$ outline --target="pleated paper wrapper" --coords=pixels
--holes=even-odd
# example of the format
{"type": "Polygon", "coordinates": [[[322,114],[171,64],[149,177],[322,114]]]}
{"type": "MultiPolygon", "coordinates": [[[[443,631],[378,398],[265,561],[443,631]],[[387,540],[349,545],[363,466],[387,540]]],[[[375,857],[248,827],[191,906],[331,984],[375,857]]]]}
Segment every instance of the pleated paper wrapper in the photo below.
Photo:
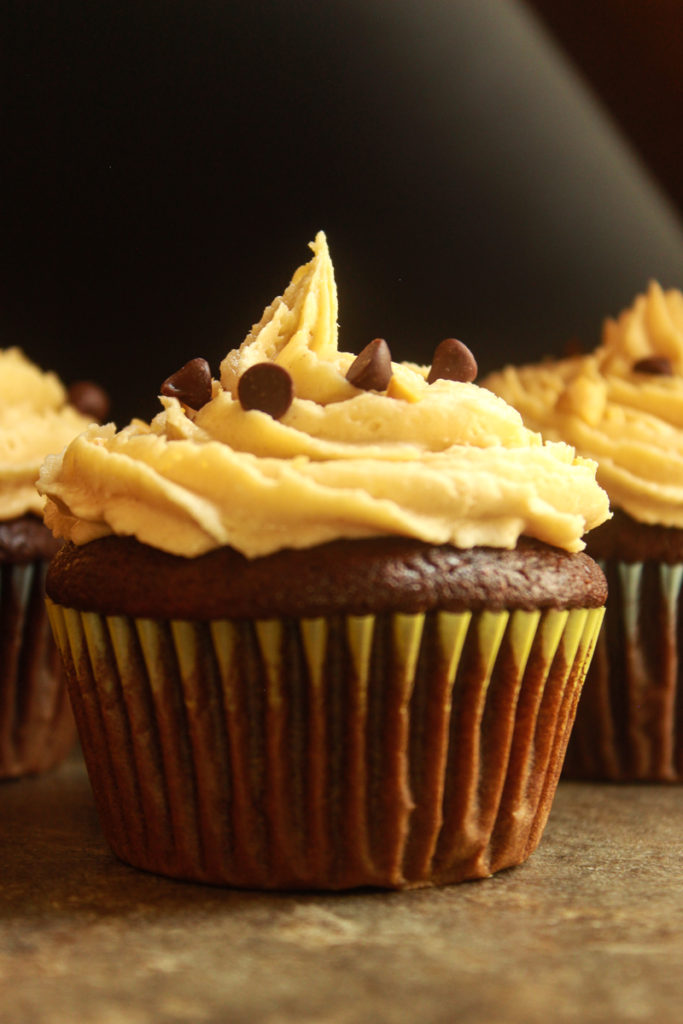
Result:
{"type": "Polygon", "coordinates": [[[630,564],[611,560],[601,564],[608,581],[609,596],[605,621],[585,686],[567,755],[565,774],[568,778],[640,782],[683,782],[683,605],[681,601],[683,565],[650,561],[630,564]]]}
{"type": "Polygon", "coordinates": [[[604,610],[403,614],[255,621],[163,621],[99,615],[48,604],[53,629],[64,659],[84,754],[105,835],[115,854],[133,866],[174,877],[249,888],[340,889],[362,886],[397,888],[458,882],[521,863],[538,845],[552,802],[580,692],[604,610]]]}
{"type": "Polygon", "coordinates": [[[59,652],[54,643],[44,603],[44,580],[47,563],[40,560],[27,563],[4,563],[0,568],[0,780],[46,771],[60,762],[75,743],[76,733],[59,652]]]}

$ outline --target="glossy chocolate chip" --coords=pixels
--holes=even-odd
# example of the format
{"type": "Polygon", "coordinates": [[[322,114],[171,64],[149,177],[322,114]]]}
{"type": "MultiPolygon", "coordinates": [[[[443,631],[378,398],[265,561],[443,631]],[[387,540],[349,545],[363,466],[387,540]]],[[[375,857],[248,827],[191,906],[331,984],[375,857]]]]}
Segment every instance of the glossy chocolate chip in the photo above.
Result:
{"type": "Polygon", "coordinates": [[[460,382],[471,382],[475,380],[478,372],[477,363],[469,349],[461,342],[454,338],[447,338],[438,345],[435,351],[427,380],[430,385],[438,379],[445,379],[460,382]]]}
{"type": "Polygon", "coordinates": [[[212,395],[212,381],[210,368],[208,362],[204,359],[199,357],[189,361],[179,370],[167,378],[161,386],[161,395],[177,398],[180,402],[194,410],[198,410],[210,400],[212,395]]]}
{"type": "Polygon", "coordinates": [[[636,361],[633,365],[633,370],[638,373],[662,376],[673,376],[673,368],[670,359],[664,356],[651,356],[636,361]]]}
{"type": "Polygon", "coordinates": [[[68,389],[67,395],[69,403],[79,411],[93,420],[101,423],[107,418],[110,408],[110,401],[107,392],[95,382],[89,380],[75,381],[68,389]]]}
{"type": "Polygon", "coordinates": [[[353,386],[363,390],[385,391],[392,377],[391,354],[388,344],[384,339],[376,338],[367,345],[355,359],[347,371],[346,378],[353,386]]]}
{"type": "Polygon", "coordinates": [[[271,362],[262,362],[252,366],[243,373],[238,382],[238,399],[245,410],[259,410],[267,413],[275,419],[281,418],[290,406],[294,396],[294,388],[292,379],[288,371],[279,365],[271,362]]]}

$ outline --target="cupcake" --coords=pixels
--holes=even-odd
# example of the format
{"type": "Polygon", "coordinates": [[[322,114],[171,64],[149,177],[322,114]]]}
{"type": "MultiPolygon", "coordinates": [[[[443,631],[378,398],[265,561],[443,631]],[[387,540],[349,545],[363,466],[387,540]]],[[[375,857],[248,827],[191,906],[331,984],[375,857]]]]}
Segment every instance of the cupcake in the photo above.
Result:
{"type": "Polygon", "coordinates": [[[75,729],[63,677],[60,658],[53,641],[44,604],[44,580],[47,563],[59,545],[41,519],[44,500],[34,488],[44,455],[61,448],[92,421],[70,403],[64,388],[54,373],[43,373],[16,348],[0,350],[0,666],[0,779],[42,772],[60,762],[75,740],[75,729]]]}
{"type": "Polygon", "coordinates": [[[338,347],[336,286],[325,237],[317,235],[312,257],[223,364],[216,380],[204,358],[194,358],[162,383],[160,412],[152,421],[90,428],[42,468],[39,490],[47,497],[45,520],[64,544],[51,566],[46,589],[54,633],[63,656],[79,732],[103,828],[114,852],[131,865],[174,877],[243,887],[331,889],[420,886],[480,877],[523,861],[539,842],[551,804],[579,694],[602,617],[606,590],[603,572],[584,552],[583,533],[606,519],[609,507],[591,464],[565,444],[545,444],[504,401],[475,385],[476,363],[465,345],[448,338],[437,347],[431,368],[393,362],[386,341],[374,338],[355,356],[338,347]]]}
{"type": "Polygon", "coordinates": [[[597,478],[608,494],[615,515],[587,537],[587,551],[604,566],[610,593],[605,621],[580,704],[565,763],[566,777],[622,781],[683,782],[683,656],[679,606],[683,565],[683,294],[652,283],[619,317],[605,321],[601,343],[592,353],[515,369],[509,366],[483,383],[516,407],[527,425],[550,439],[564,439],[583,455],[598,461],[597,478]]]}

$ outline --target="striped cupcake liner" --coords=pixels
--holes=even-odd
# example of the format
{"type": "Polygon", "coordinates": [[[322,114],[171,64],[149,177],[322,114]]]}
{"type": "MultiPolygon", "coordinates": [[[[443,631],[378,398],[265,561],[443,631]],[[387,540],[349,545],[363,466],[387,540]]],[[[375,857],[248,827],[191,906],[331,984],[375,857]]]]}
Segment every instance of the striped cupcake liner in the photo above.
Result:
{"type": "Polygon", "coordinates": [[[47,563],[40,560],[23,564],[4,563],[0,568],[0,778],[9,778],[46,771],[61,761],[74,744],[76,735],[59,653],[54,643],[44,603],[44,581],[47,563]]]}
{"type": "Polygon", "coordinates": [[[680,598],[683,579],[683,565],[646,562],[627,564],[616,560],[601,564],[608,580],[609,594],[605,623],[587,679],[568,750],[565,771],[566,777],[620,781],[683,782],[683,603],[680,598]]]}
{"type": "Polygon", "coordinates": [[[47,602],[54,632],[63,655],[81,741],[103,827],[114,853],[131,865],[170,876],[245,887],[338,889],[361,886],[403,887],[452,882],[483,876],[523,861],[538,844],[551,805],[579,695],[604,610],[455,613],[245,621],[159,621],[79,612],[47,602]]]}

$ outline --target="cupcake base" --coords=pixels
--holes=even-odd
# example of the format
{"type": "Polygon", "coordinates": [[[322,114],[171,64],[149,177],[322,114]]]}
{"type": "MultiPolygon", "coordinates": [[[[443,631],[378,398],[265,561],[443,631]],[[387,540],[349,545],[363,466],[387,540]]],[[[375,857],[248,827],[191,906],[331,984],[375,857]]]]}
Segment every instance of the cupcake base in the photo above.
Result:
{"type": "Polygon", "coordinates": [[[640,523],[618,508],[611,519],[589,534],[586,547],[601,566],[608,581],[609,593],[605,622],[587,678],[563,772],[566,778],[626,782],[683,783],[683,695],[681,638],[683,634],[683,529],[640,523]]]}
{"type": "Polygon", "coordinates": [[[86,761],[104,831],[115,854],[136,867],[178,878],[257,889],[343,889],[361,886],[397,888],[459,882],[521,863],[538,845],[550,808],[584,678],[604,609],[403,613],[209,621],[161,620],[78,611],[47,600],[54,634],[63,656],[86,761]]]}
{"type": "Polygon", "coordinates": [[[44,581],[48,562],[40,559],[21,564],[4,563],[0,565],[0,780],[46,771],[61,762],[74,744],[76,733],[59,652],[54,644],[44,603],[44,581]]]}
{"type": "Polygon", "coordinates": [[[680,662],[683,563],[669,564],[657,561],[624,562],[612,557],[603,563],[610,593],[605,622],[588,675],[567,754],[564,772],[566,778],[630,782],[683,783],[683,691],[680,662]]]}
{"type": "Polygon", "coordinates": [[[36,515],[28,514],[13,519],[0,521],[0,780],[47,771],[61,762],[75,743],[76,729],[69,702],[60,655],[54,643],[44,603],[44,592],[47,567],[60,545],[36,515]]]}

